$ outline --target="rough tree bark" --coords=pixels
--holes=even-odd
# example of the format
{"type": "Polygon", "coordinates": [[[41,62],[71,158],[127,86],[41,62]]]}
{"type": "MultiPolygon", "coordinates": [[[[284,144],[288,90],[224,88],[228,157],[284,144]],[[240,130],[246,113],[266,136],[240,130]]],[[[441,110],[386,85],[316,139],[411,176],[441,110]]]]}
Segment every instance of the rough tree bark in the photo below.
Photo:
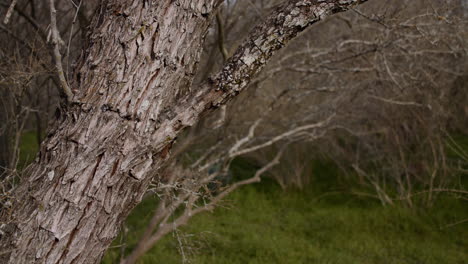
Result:
{"type": "Polygon", "coordinates": [[[194,124],[202,113],[218,107],[237,95],[261,69],[275,52],[308,26],[331,14],[343,11],[363,0],[288,0],[254,30],[220,72],[200,87],[190,90],[206,33],[220,0],[177,0],[145,1],[107,0],[102,3],[92,22],[87,44],[77,65],[71,86],[75,93],[71,104],[64,108],[57,121],[42,144],[36,160],[27,170],[21,184],[15,192],[14,215],[2,214],[2,223],[9,223],[2,231],[0,258],[1,263],[98,263],[108,246],[118,233],[121,224],[134,206],[140,202],[150,180],[168,157],[172,143],[181,129],[194,124]]]}

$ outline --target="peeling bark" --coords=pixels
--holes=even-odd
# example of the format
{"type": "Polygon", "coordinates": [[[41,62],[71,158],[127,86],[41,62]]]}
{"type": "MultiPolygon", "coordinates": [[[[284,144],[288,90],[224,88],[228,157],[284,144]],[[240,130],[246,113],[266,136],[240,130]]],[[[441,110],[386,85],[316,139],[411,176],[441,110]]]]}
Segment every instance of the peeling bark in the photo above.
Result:
{"type": "Polygon", "coordinates": [[[62,113],[55,127],[51,129],[42,145],[36,161],[27,170],[22,185],[16,190],[13,216],[2,215],[2,222],[10,222],[0,241],[1,250],[0,263],[98,263],[107,248],[118,233],[121,224],[134,206],[140,202],[150,180],[167,158],[174,139],[183,128],[194,124],[203,113],[218,107],[237,95],[262,68],[273,54],[308,26],[331,14],[343,11],[351,5],[365,1],[353,0],[303,0],[287,1],[253,31],[221,71],[202,86],[187,94],[182,94],[183,88],[191,86],[208,26],[220,0],[180,0],[142,1],[107,0],[103,2],[92,22],[87,46],[79,60],[71,86],[76,91],[71,104],[62,113]]]}

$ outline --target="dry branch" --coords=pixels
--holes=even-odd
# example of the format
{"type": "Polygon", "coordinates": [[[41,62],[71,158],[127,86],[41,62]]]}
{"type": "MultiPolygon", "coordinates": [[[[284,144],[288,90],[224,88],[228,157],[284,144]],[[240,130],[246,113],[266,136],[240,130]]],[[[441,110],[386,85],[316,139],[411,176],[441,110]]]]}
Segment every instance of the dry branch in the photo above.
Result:
{"type": "Polygon", "coordinates": [[[16,5],[17,1],[18,0],[12,0],[12,1],[8,9],[3,21],[4,24],[8,24],[11,16],[16,5]]]}
{"type": "Polygon", "coordinates": [[[73,93],[68,84],[66,79],[64,70],[62,64],[62,56],[60,52],[60,48],[61,40],[58,28],[57,27],[56,11],[55,7],[54,0],[49,0],[50,12],[50,27],[52,38],[51,43],[53,47],[54,60],[62,94],[66,101],[67,102],[71,102],[73,95],[73,93]]]}

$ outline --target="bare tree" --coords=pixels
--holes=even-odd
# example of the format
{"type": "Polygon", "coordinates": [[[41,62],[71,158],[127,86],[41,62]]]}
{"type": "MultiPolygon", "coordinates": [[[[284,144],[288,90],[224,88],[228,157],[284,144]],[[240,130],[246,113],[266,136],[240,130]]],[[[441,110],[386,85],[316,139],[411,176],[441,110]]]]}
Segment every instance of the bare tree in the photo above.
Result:
{"type": "MultiPolygon", "coordinates": [[[[466,133],[466,87],[463,83],[467,75],[466,58],[466,23],[458,1],[401,1],[391,4],[387,2],[375,2],[364,11],[357,10],[331,18],[318,27],[313,29],[282,51],[283,55],[272,61],[264,72],[253,81],[258,88],[248,95],[256,99],[242,101],[242,107],[258,112],[266,111],[270,98],[283,94],[283,107],[267,118],[270,125],[266,131],[277,131],[273,127],[287,127],[296,122],[313,119],[326,108],[336,113],[334,133],[328,133],[326,139],[310,145],[303,151],[323,153],[336,161],[351,181],[358,180],[363,187],[367,186],[386,204],[403,199],[408,206],[413,206],[413,193],[427,194],[425,205],[429,206],[438,194],[420,190],[448,189],[457,185],[460,166],[467,162],[451,134],[466,133]],[[455,157],[449,154],[454,150],[458,153],[455,157]],[[323,34],[332,31],[333,35],[323,34]]],[[[287,177],[281,177],[280,169],[304,171],[302,156],[290,163],[291,167],[285,168],[286,161],[290,158],[287,154],[281,165],[271,170],[283,187],[296,184],[303,180],[288,173],[287,177]]],[[[252,113],[243,114],[235,103],[230,111],[238,113],[237,126],[251,118],[252,113]]],[[[231,126],[225,130],[231,132],[236,126],[231,126]]],[[[261,155],[255,155],[255,159],[262,160],[261,155]]]]}
{"type": "MultiPolygon", "coordinates": [[[[19,186],[14,190],[12,202],[12,215],[2,213],[2,222],[6,223],[1,240],[2,261],[9,263],[97,263],[117,233],[120,225],[130,211],[141,199],[150,183],[151,176],[160,169],[169,156],[173,141],[183,128],[193,125],[203,113],[219,107],[240,93],[264,66],[275,52],[283,47],[300,32],[312,24],[364,1],[348,0],[308,1],[304,0],[286,1],[254,29],[220,71],[207,82],[191,90],[183,89],[191,85],[207,29],[221,1],[207,0],[195,2],[183,1],[133,2],[115,0],[102,2],[90,25],[91,30],[86,47],[77,63],[72,80],[67,83],[74,95],[70,96],[67,89],[63,89],[70,102],[61,109],[54,127],[49,130],[35,162],[28,167],[19,186]]],[[[57,35],[52,24],[53,45],[57,45],[57,35]]],[[[55,55],[59,79],[62,83],[59,63],[55,55]]],[[[53,22],[55,13],[51,10],[50,14],[53,22]]]]}

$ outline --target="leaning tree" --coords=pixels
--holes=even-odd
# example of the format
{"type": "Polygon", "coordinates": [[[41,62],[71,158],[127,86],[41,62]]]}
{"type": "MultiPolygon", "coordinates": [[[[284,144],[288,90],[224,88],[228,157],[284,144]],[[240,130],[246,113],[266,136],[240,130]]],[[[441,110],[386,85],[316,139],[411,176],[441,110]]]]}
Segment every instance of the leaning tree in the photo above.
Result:
{"type": "Polygon", "coordinates": [[[64,102],[56,116],[55,125],[49,129],[35,161],[26,170],[21,182],[15,190],[10,210],[2,210],[1,219],[3,224],[0,245],[0,262],[5,263],[97,263],[119,231],[119,227],[129,213],[141,200],[151,180],[168,158],[174,141],[182,129],[194,125],[203,114],[218,108],[240,93],[260,71],[274,54],[308,26],[332,14],[344,11],[366,0],[286,0],[258,25],[252,31],[218,73],[196,87],[191,87],[210,22],[223,0],[180,0],[142,1],[104,0],[98,7],[90,25],[87,41],[69,83],[65,78],[59,46],[60,38],[57,25],[54,1],[49,0],[51,22],[50,27],[51,49],[64,102]]]}

